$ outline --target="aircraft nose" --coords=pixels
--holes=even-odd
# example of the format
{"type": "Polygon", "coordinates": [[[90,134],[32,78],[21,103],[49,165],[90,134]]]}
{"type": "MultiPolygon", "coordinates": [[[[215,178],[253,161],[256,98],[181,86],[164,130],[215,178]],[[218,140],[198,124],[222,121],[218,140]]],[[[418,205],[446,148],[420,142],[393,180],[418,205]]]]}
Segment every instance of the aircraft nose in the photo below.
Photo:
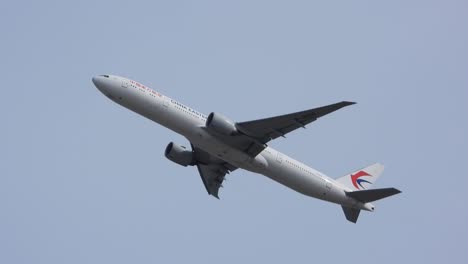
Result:
{"type": "Polygon", "coordinates": [[[99,76],[94,76],[92,79],[92,81],[97,88],[102,92],[103,92],[107,89],[109,82],[109,75],[97,75],[99,76]]]}
{"type": "Polygon", "coordinates": [[[100,90],[102,89],[103,85],[103,80],[101,78],[103,77],[99,76],[94,76],[93,78],[92,76],[92,81],[96,87],[100,90]]]}

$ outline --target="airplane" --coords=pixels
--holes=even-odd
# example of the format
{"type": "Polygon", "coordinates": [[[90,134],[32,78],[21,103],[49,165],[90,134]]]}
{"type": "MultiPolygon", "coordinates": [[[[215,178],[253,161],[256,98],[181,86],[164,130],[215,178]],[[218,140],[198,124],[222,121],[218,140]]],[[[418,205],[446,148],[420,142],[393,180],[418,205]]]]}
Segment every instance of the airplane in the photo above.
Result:
{"type": "Polygon", "coordinates": [[[339,109],[356,103],[345,101],[295,113],[244,122],[235,122],[216,112],[212,112],[207,116],[136,81],[113,75],[93,76],[92,81],[99,91],[113,101],[183,136],[190,142],[191,149],[170,141],[163,154],[171,161],[183,166],[196,166],[207,193],[219,199],[218,194],[226,175],[239,168],[266,176],[304,195],[341,205],[342,209],[347,220],[356,224],[361,210],[373,212],[375,207],[371,202],[400,193],[398,189],[393,188],[371,189],[384,170],[384,166],[377,163],[351,173],[335,180],[312,168],[268,146],[267,143],[279,137],[283,137],[287,134],[339,109]]]}

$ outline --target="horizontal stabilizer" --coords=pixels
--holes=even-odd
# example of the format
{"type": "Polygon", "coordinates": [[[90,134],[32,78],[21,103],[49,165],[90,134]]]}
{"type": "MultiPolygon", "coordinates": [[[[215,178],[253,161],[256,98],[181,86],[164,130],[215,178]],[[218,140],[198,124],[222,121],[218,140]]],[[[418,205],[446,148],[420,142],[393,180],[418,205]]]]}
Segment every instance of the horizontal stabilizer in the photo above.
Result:
{"type": "Polygon", "coordinates": [[[360,213],[360,211],[359,209],[351,208],[343,206],[342,207],[343,211],[347,220],[353,223],[356,223],[360,213]]]}
{"type": "Polygon", "coordinates": [[[350,192],[346,192],[346,195],[355,199],[363,203],[366,203],[374,201],[388,197],[402,192],[397,189],[393,188],[383,188],[381,189],[375,189],[358,191],[350,192]]]}

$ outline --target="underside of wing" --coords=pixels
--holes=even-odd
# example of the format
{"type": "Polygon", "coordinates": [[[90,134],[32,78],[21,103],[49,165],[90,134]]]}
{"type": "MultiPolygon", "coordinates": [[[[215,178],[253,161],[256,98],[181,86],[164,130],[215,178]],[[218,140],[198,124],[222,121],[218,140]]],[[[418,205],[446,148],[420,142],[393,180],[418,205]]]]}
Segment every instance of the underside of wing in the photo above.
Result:
{"type": "Polygon", "coordinates": [[[273,117],[251,121],[236,123],[237,129],[246,135],[264,144],[271,140],[275,139],[282,136],[283,137],[288,133],[297,129],[303,127],[321,117],[349,105],[356,104],[353,102],[342,101],[344,102],[341,102],[321,107],[299,112],[273,117]]]}
{"type": "Polygon", "coordinates": [[[219,188],[222,187],[223,180],[225,179],[226,171],[224,171],[222,167],[215,165],[207,165],[197,164],[197,167],[202,180],[205,187],[208,193],[209,194],[219,199],[219,194],[218,196],[219,188]]]}
{"type": "Polygon", "coordinates": [[[221,187],[226,175],[238,168],[222,160],[217,158],[202,150],[192,145],[196,161],[196,165],[203,183],[208,193],[209,194],[219,199],[219,188],[221,187]]]}

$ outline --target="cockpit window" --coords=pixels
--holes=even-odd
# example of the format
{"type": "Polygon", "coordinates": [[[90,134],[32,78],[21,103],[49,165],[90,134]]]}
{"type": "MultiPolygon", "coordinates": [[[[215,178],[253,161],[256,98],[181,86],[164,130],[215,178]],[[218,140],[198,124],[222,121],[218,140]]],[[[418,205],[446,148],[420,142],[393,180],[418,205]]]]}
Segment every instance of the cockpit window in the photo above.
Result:
{"type": "Polygon", "coordinates": [[[106,78],[109,78],[109,75],[100,75],[106,78]]]}

